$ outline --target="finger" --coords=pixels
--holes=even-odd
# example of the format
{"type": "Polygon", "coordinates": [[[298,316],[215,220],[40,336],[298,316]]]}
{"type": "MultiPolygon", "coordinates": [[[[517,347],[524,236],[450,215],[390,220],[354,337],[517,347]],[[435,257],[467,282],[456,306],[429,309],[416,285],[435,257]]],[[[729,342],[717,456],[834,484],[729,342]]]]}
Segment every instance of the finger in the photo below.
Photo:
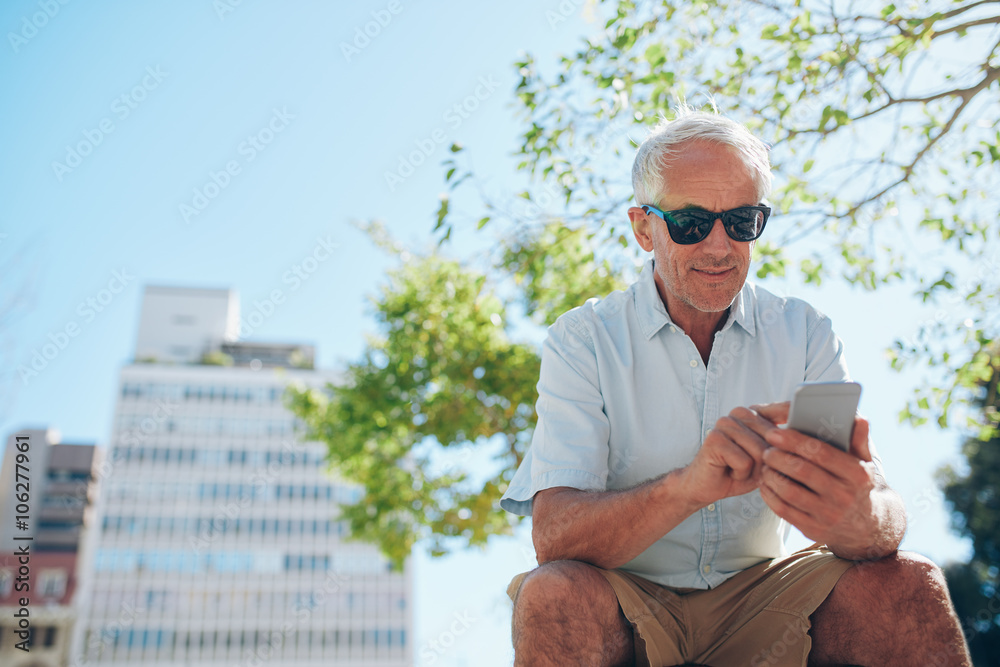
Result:
{"type": "Polygon", "coordinates": [[[759,470],[759,463],[746,450],[730,440],[722,444],[719,449],[719,452],[725,465],[731,472],[731,477],[737,481],[744,481],[756,477],[759,470]]]}
{"type": "Polygon", "coordinates": [[[834,487],[840,481],[836,477],[803,457],[773,447],[764,452],[763,461],[766,469],[770,469],[779,473],[808,489],[818,493],[822,490],[827,490],[834,487]]]}
{"type": "MultiPolygon", "coordinates": [[[[791,429],[776,429],[765,436],[766,441],[775,448],[806,459],[820,469],[831,476],[830,480],[817,482],[819,484],[829,484],[836,480],[841,480],[850,488],[862,488],[871,484],[871,474],[865,466],[871,464],[866,462],[855,453],[845,452],[834,446],[791,429]]],[[[859,437],[865,437],[865,441],[861,445],[861,451],[867,452],[867,422],[858,429],[859,437]]]]}
{"type": "Polygon", "coordinates": [[[872,457],[869,442],[870,426],[869,422],[863,417],[857,416],[854,423],[851,441],[850,452],[863,461],[872,462],[872,457]]]}
{"type": "Polygon", "coordinates": [[[856,462],[857,458],[823,441],[804,434],[793,429],[775,429],[765,435],[765,440],[772,446],[781,450],[795,454],[808,460],[826,470],[838,466],[856,462]]]}
{"type": "Polygon", "coordinates": [[[866,496],[871,487],[870,476],[864,468],[866,464],[856,459],[851,460],[850,467],[843,476],[820,467],[801,457],[776,448],[770,448],[765,453],[761,480],[762,486],[776,474],[782,478],[771,485],[784,499],[800,509],[805,510],[818,521],[830,524],[837,521],[844,510],[856,504],[858,496],[866,496]],[[792,483],[808,492],[808,494],[797,493],[792,483]],[[782,488],[789,492],[782,493],[782,488]]]}
{"type": "Polygon", "coordinates": [[[778,427],[772,421],[764,417],[752,408],[741,407],[737,407],[730,412],[728,417],[739,422],[758,435],[762,437],[769,431],[778,427]]]}
{"type": "Polygon", "coordinates": [[[756,476],[759,465],[762,461],[763,452],[767,448],[767,444],[763,438],[739,420],[727,416],[720,419],[716,424],[715,430],[734,446],[746,454],[752,461],[750,476],[756,476]]]}
{"type": "Polygon", "coordinates": [[[790,402],[786,401],[774,403],[750,406],[750,409],[775,424],[786,424],[790,408],[790,402]]]}
{"type": "Polygon", "coordinates": [[[761,479],[761,486],[769,488],[786,502],[802,511],[812,514],[810,510],[818,496],[812,489],[785,475],[776,469],[766,465],[762,468],[761,479]]]}
{"type": "Polygon", "coordinates": [[[762,499],[775,514],[800,530],[807,538],[819,540],[818,536],[820,527],[809,514],[791,505],[770,487],[762,484],[760,490],[762,499]]]}

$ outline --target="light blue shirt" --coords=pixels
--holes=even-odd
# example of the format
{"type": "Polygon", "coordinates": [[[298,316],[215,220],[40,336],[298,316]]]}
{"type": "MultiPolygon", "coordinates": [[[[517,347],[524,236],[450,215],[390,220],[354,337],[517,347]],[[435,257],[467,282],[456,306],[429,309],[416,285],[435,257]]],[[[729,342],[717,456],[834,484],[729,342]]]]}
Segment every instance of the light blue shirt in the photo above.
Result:
{"type": "MultiPolygon", "coordinates": [[[[533,496],[540,490],[563,486],[586,490],[623,490],[690,463],[715,422],[738,406],[790,400],[796,386],[805,381],[840,381],[849,379],[841,341],[834,333],[829,319],[798,298],[782,298],[747,282],[733,303],[726,324],[716,333],[707,368],[692,340],[672,322],[656,289],[650,259],[634,285],[601,299],[593,299],[561,316],[550,328],[542,352],[537,408],[538,420],[528,452],[500,502],[505,511],[530,516],[533,496]]],[[[670,587],[712,588],[742,570],[764,560],[784,555],[789,525],[773,513],[757,492],[721,500],[695,513],[621,568],[670,587]]]]}

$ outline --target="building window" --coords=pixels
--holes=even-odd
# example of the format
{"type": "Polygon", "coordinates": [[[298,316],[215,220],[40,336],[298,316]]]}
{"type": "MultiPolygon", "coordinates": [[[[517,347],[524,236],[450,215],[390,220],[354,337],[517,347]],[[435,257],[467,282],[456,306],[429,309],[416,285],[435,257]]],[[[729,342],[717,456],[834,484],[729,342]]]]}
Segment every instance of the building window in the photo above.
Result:
{"type": "Polygon", "coordinates": [[[6,597],[11,594],[13,585],[13,574],[11,570],[7,569],[0,569],[0,597],[6,597]]]}
{"type": "Polygon", "coordinates": [[[49,626],[44,628],[43,641],[43,647],[53,647],[56,642],[57,630],[57,626],[49,626]]]}
{"type": "Polygon", "coordinates": [[[67,578],[66,571],[61,569],[51,569],[47,570],[42,570],[39,574],[38,585],[40,593],[43,598],[60,598],[65,594],[66,590],[67,578]]]}

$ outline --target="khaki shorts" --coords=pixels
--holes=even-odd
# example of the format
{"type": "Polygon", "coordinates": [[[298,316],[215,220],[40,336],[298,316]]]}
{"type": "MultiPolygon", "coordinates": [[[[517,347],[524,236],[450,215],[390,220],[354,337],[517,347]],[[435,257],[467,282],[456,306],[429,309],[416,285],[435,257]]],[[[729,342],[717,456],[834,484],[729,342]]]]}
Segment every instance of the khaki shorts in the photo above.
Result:
{"type": "MultiPolygon", "coordinates": [[[[712,590],[670,589],[624,571],[595,568],[605,576],[613,588],[626,618],[631,622],[634,631],[637,665],[654,667],[683,664],[689,662],[720,666],[806,665],[811,643],[809,617],[827,597],[841,577],[855,563],[835,557],[825,546],[813,545],[784,558],[766,561],[739,573],[712,590]]],[[[507,593],[514,600],[526,572],[513,578],[507,593]]]]}

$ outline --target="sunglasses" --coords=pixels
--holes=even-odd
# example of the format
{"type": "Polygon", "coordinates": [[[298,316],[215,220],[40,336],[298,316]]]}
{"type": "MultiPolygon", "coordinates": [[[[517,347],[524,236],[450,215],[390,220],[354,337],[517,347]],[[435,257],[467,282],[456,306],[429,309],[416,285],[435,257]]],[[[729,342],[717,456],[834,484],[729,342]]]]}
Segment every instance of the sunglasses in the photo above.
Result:
{"type": "Polygon", "coordinates": [[[649,205],[644,205],[640,208],[647,214],[655,214],[665,221],[670,237],[675,243],[683,245],[695,244],[705,239],[711,231],[716,220],[721,218],[725,231],[730,238],[739,242],[747,242],[755,240],[761,236],[771,211],[768,206],[751,206],[741,207],[717,213],[698,209],[688,209],[669,211],[663,211],[649,205]]]}

